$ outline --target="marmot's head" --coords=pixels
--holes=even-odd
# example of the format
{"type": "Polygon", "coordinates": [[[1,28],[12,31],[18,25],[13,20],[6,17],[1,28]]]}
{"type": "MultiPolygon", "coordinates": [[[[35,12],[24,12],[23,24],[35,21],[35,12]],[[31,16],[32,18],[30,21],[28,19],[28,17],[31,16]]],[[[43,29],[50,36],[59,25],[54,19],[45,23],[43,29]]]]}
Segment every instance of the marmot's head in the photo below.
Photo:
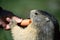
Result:
{"type": "Polygon", "coordinates": [[[49,17],[43,12],[45,11],[37,10],[31,10],[30,13],[30,17],[33,23],[35,23],[37,25],[43,25],[50,21],[49,17]]]}

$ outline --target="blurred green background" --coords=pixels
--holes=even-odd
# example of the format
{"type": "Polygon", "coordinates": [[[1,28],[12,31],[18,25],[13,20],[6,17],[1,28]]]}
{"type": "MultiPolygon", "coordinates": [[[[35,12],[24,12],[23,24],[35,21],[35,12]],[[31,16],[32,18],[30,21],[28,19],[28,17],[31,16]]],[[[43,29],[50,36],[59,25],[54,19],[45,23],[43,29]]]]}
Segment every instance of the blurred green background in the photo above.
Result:
{"type": "MultiPolygon", "coordinates": [[[[59,24],[60,22],[60,0],[0,0],[0,6],[4,8],[2,9],[4,9],[8,10],[12,12],[16,15],[23,18],[27,18],[27,17],[29,14],[30,10],[35,9],[45,10],[46,11],[50,13],[55,16],[58,20],[59,24]]],[[[12,40],[10,37],[8,37],[9,36],[10,33],[9,32],[10,31],[6,31],[1,29],[0,30],[0,40],[12,40]],[[7,32],[8,32],[8,34],[6,34],[7,32]],[[3,33],[5,34],[4,36],[3,33]],[[1,31],[5,31],[3,32],[1,31]],[[4,37],[6,36],[7,36],[7,37],[4,37]],[[10,38],[8,39],[6,38],[8,38],[10,38]],[[5,39],[4,39],[4,38],[5,38],[5,39]]]]}

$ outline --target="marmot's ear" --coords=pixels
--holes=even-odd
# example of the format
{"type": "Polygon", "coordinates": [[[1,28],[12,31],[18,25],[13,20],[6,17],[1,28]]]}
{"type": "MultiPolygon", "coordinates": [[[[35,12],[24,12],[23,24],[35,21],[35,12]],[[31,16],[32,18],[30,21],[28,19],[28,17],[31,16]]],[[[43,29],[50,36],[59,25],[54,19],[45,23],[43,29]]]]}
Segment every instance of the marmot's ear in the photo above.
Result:
{"type": "Polygon", "coordinates": [[[0,7],[0,11],[4,8],[0,7]]]}

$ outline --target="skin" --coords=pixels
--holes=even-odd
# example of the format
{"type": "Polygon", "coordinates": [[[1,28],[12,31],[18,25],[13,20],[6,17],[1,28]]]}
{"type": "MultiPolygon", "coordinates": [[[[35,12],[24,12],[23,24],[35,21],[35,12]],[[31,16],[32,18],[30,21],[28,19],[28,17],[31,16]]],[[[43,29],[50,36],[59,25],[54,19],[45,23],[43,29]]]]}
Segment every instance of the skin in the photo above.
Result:
{"type": "MultiPolygon", "coordinates": [[[[7,30],[10,29],[9,22],[7,25],[1,18],[0,21],[0,26],[1,24],[3,28],[7,30]]],[[[17,23],[19,23],[23,20],[15,16],[11,17],[16,20],[17,23]]],[[[12,21],[11,20],[11,18],[7,17],[6,20],[8,22],[12,21]]]]}
{"type": "MultiPolygon", "coordinates": [[[[31,22],[31,20],[29,19],[24,19],[24,20],[19,18],[15,16],[11,17],[18,23],[20,23],[20,25],[24,27],[24,26],[28,26],[31,22]]],[[[7,24],[3,21],[0,19],[0,26],[1,24],[3,28],[7,30],[11,28],[10,27],[9,24],[7,24]]],[[[7,17],[6,20],[8,22],[12,21],[11,20],[11,18],[7,17]]]]}

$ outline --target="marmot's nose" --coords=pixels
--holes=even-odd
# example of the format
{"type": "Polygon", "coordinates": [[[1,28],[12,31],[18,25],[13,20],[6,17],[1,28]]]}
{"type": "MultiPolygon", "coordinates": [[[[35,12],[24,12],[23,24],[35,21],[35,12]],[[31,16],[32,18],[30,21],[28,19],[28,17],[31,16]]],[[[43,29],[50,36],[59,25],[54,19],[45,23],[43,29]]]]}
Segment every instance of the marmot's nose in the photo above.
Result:
{"type": "Polygon", "coordinates": [[[34,13],[38,10],[31,10],[30,13],[34,13]]]}

